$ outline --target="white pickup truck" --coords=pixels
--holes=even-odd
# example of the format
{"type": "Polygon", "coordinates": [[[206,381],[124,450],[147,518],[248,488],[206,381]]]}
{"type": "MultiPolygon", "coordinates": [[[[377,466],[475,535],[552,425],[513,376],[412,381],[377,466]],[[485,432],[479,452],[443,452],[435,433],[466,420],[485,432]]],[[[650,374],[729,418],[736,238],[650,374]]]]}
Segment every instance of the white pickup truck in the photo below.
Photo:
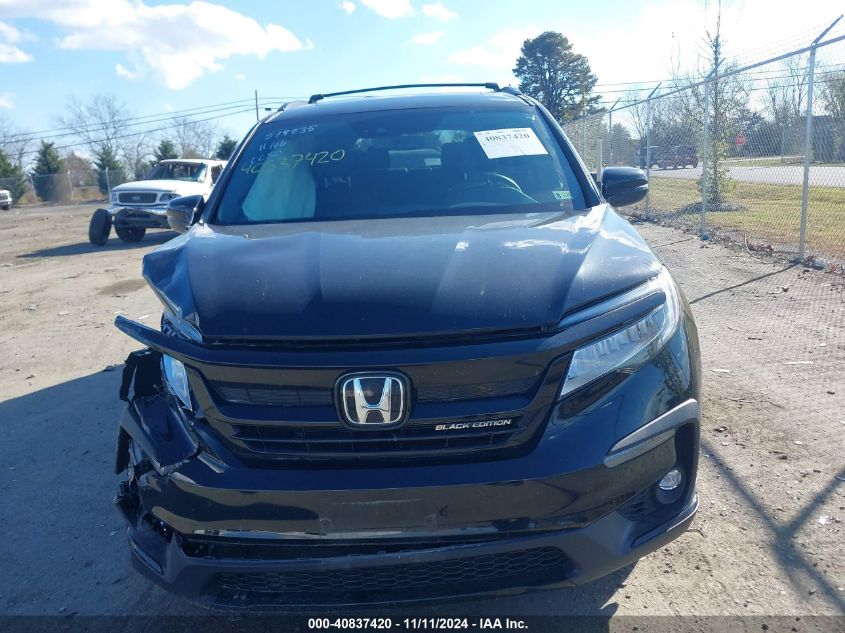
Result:
{"type": "Polygon", "coordinates": [[[4,189],[0,189],[0,209],[6,211],[10,210],[12,201],[10,191],[4,189]]]}
{"type": "Polygon", "coordinates": [[[144,180],[125,183],[113,188],[110,194],[110,207],[106,209],[97,209],[92,216],[89,226],[89,240],[93,245],[105,245],[113,225],[118,237],[125,242],[136,242],[142,239],[147,229],[157,228],[170,229],[167,219],[167,206],[170,201],[179,197],[193,195],[209,196],[227,161],[200,159],[173,159],[160,161],[144,180]]]}

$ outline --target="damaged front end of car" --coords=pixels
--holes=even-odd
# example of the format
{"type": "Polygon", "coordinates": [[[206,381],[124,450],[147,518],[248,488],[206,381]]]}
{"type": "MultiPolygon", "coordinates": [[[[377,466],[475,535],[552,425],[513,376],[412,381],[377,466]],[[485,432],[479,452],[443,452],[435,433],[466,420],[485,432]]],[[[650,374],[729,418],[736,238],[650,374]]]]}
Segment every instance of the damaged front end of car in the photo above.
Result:
{"type": "Polygon", "coordinates": [[[130,353],[125,363],[119,395],[127,404],[120,418],[115,461],[115,473],[122,476],[114,503],[127,521],[130,548],[139,560],[161,575],[166,546],[173,536],[173,531],[162,521],[149,512],[142,502],[143,491],[160,487],[163,481],[187,461],[197,456],[200,450],[200,444],[187,419],[185,409],[191,405],[179,397],[179,374],[174,375],[172,359],[155,350],[148,348],[130,353]]]}

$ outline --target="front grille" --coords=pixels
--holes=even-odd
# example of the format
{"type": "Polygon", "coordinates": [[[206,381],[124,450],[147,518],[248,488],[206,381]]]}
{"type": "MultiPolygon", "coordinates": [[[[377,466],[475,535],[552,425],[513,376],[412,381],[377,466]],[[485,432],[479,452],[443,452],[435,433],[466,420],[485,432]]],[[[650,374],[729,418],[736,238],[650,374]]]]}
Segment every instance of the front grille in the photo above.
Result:
{"type": "MultiPolygon", "coordinates": [[[[381,466],[391,463],[456,461],[471,459],[501,459],[530,451],[555,401],[569,359],[553,347],[538,354],[535,341],[525,343],[531,352],[501,356],[476,355],[479,350],[447,349],[424,362],[414,350],[390,353],[405,362],[390,362],[390,368],[382,370],[368,361],[369,351],[358,366],[325,365],[342,361],[344,354],[333,355],[327,360],[310,352],[253,352],[257,358],[272,353],[272,362],[241,367],[223,363],[197,362],[188,377],[208,432],[214,434],[244,460],[270,462],[275,468],[291,464],[370,461],[381,466]],[[344,424],[336,402],[336,386],[345,375],[366,370],[400,374],[407,377],[410,389],[407,419],[400,425],[384,428],[372,423],[365,428],[344,424]],[[442,360],[447,351],[458,358],[442,360]]],[[[372,403],[381,392],[367,396],[372,403]]]]}
{"type": "Polygon", "coordinates": [[[352,569],[256,573],[222,573],[215,576],[211,585],[211,593],[219,605],[244,607],[280,604],[320,604],[384,602],[454,596],[514,587],[537,586],[565,580],[569,566],[567,559],[559,549],[550,547],[428,562],[352,569]]]}
{"type": "Polygon", "coordinates": [[[118,192],[118,202],[121,204],[135,205],[150,204],[154,204],[157,200],[158,194],[154,192],[118,192]]]}
{"type": "MultiPolygon", "coordinates": [[[[230,403],[290,407],[316,407],[333,405],[333,388],[292,387],[254,384],[244,384],[216,381],[210,384],[220,399],[230,403]]],[[[415,401],[423,404],[455,402],[469,400],[499,398],[523,395],[534,386],[537,380],[537,375],[521,379],[458,385],[420,385],[416,387],[415,401]]]]}
{"type": "Polygon", "coordinates": [[[440,453],[495,448],[505,446],[520,429],[518,418],[502,418],[511,420],[509,425],[481,427],[453,430],[437,430],[435,425],[408,425],[392,430],[381,431],[367,430],[358,431],[339,426],[326,427],[249,425],[233,424],[232,438],[254,453],[283,455],[288,454],[303,454],[312,456],[377,455],[436,451],[440,453]]]}

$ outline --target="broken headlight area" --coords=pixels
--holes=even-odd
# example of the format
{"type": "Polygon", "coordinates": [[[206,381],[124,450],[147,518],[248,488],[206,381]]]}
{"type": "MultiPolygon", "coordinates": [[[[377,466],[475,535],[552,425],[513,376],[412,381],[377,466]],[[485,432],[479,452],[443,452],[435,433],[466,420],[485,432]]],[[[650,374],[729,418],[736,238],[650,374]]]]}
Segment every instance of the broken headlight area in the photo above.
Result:
{"type": "Polygon", "coordinates": [[[193,407],[188,379],[187,372],[183,363],[167,355],[162,355],[162,365],[164,380],[171,392],[185,408],[192,411],[193,407]]]}
{"type": "Polygon", "coordinates": [[[190,407],[191,400],[184,365],[153,350],[148,349],[131,353],[127,359],[119,396],[128,403],[121,416],[115,470],[119,474],[132,466],[136,471],[138,463],[148,462],[158,474],[168,474],[199,451],[199,443],[185,409],[190,407]],[[132,455],[133,451],[139,451],[141,458],[132,455]]]}

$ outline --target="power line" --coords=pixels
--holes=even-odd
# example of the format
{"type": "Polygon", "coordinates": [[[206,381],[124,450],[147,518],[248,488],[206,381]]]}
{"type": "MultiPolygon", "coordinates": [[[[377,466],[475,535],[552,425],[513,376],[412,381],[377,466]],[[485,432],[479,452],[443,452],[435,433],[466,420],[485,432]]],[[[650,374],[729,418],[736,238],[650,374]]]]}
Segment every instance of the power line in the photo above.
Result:
{"type": "MultiPolygon", "coordinates": [[[[138,136],[167,130],[176,128],[184,123],[180,122],[152,129],[146,129],[128,134],[125,134],[113,137],[111,140],[117,141],[138,136]]],[[[242,109],[235,112],[229,112],[201,119],[194,119],[189,122],[194,123],[199,123],[241,114],[254,111],[252,106],[246,109],[242,109]]],[[[53,149],[60,150],[72,149],[88,145],[84,142],[79,142],[56,147],[53,149]]],[[[31,150],[21,154],[21,157],[37,154],[39,150],[31,150]]]]}
{"type": "MultiPolygon", "coordinates": [[[[186,116],[195,116],[224,111],[244,106],[248,103],[252,104],[254,100],[250,98],[226,102],[151,114],[128,117],[112,121],[108,125],[131,127],[146,124],[156,123],[161,121],[186,116]]],[[[60,138],[98,131],[102,130],[103,126],[97,125],[83,125],[81,126],[66,126],[15,134],[12,140],[21,140],[34,141],[60,138]]],[[[284,99],[260,96],[259,100],[263,106],[278,103],[284,99]]]]}

